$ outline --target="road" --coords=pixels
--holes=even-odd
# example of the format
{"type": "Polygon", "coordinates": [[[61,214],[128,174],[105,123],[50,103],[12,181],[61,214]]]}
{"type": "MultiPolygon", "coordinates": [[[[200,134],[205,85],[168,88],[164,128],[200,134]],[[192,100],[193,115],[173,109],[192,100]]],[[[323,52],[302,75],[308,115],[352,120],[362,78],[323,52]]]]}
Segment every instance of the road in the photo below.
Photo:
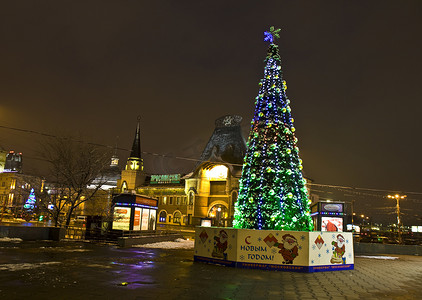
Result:
{"type": "Polygon", "coordinates": [[[160,249],[138,248],[123,249],[109,244],[78,242],[16,242],[0,240],[0,299],[125,299],[268,299],[422,299],[422,257],[412,256],[394,256],[398,259],[379,259],[356,256],[355,270],[306,274],[300,273],[239,269],[193,262],[193,249],[160,249]]]}

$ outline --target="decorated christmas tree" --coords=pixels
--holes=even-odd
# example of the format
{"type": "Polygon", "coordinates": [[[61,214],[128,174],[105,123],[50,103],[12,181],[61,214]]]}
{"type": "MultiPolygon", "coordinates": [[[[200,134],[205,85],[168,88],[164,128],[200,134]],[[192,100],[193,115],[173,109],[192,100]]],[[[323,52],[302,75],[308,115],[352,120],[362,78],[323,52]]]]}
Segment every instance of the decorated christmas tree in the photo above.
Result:
{"type": "Polygon", "coordinates": [[[35,193],[33,187],[30,192],[30,194],[27,200],[24,205],[24,209],[29,213],[32,213],[35,207],[36,201],[35,193]]]}
{"type": "Polygon", "coordinates": [[[291,113],[290,102],[286,94],[286,82],[282,79],[281,60],[278,47],[274,42],[274,38],[279,38],[279,30],[271,26],[270,31],[265,32],[265,40],[270,43],[265,61],[264,77],[259,84],[260,88],[256,101],[256,107],[248,140],[247,151],[244,161],[239,190],[238,200],[235,206],[235,212],[233,224],[235,228],[261,229],[294,230],[308,231],[313,230],[305,179],[302,174],[302,162],[299,156],[299,150],[291,113]]]}

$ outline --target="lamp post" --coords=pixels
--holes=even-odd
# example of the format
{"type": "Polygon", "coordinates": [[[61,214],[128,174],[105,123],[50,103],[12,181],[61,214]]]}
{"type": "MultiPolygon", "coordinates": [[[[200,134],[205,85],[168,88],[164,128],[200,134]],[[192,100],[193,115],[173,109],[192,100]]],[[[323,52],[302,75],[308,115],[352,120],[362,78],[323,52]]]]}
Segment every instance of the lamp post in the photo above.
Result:
{"type": "Polygon", "coordinates": [[[396,207],[397,217],[398,235],[399,243],[402,244],[402,235],[401,228],[400,211],[400,204],[399,206],[400,199],[403,199],[407,197],[406,195],[402,195],[396,194],[394,195],[388,195],[388,198],[397,200],[396,201],[396,207]]]}

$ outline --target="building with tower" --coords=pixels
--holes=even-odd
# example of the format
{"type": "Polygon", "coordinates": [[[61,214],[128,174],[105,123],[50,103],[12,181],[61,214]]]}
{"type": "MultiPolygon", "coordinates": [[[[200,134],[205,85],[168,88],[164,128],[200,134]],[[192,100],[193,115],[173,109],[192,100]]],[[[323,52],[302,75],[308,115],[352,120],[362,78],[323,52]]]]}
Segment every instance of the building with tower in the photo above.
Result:
{"type": "Polygon", "coordinates": [[[125,168],[121,174],[121,178],[118,182],[117,185],[120,189],[121,192],[134,190],[145,182],[146,175],[144,171],[143,160],[141,154],[140,129],[140,117],[138,117],[138,120],[134,139],[130,155],[127,161],[125,168]]]}
{"type": "Polygon", "coordinates": [[[246,150],[246,143],[241,131],[241,116],[228,115],[217,119],[215,123],[215,129],[204,149],[194,169],[190,174],[156,174],[147,176],[143,168],[140,145],[140,124],[138,119],[136,132],[130,156],[118,182],[115,194],[125,192],[144,196],[158,200],[158,211],[157,220],[158,224],[177,225],[199,225],[204,219],[214,225],[230,226],[233,218],[234,204],[236,202],[239,188],[239,179],[241,174],[243,158],[246,150]]]}
{"type": "Polygon", "coordinates": [[[185,190],[188,197],[188,202],[192,204],[193,211],[192,212],[193,220],[192,224],[199,225],[201,220],[210,219],[212,225],[225,226],[231,226],[234,212],[234,205],[237,199],[239,188],[239,180],[242,169],[243,158],[246,152],[246,143],[241,131],[241,125],[242,117],[235,115],[228,115],[217,119],[215,122],[215,129],[203,151],[199,162],[192,173],[186,176],[185,183],[185,190]]]}

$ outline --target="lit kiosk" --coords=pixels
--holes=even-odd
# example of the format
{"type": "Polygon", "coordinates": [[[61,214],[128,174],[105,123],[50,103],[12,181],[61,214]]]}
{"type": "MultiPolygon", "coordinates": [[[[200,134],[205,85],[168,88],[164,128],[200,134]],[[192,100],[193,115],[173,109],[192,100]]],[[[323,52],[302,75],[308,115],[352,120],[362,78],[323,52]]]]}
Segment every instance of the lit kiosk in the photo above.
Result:
{"type": "Polygon", "coordinates": [[[273,42],[273,37],[278,37],[279,29],[271,28],[265,35],[265,40],[270,42],[265,63],[264,77],[260,82],[255,111],[248,140],[239,186],[239,191],[234,213],[233,228],[225,227],[197,227],[195,234],[194,260],[204,262],[236,267],[302,272],[313,272],[348,270],[354,269],[353,241],[351,232],[341,232],[313,231],[313,223],[305,180],[302,174],[302,163],[299,154],[289,99],[286,94],[286,82],[282,79],[281,60],[277,46],[273,42]]]}
{"type": "Polygon", "coordinates": [[[329,202],[319,201],[311,206],[311,214],[315,230],[335,232],[338,231],[340,232],[345,231],[345,218],[346,216],[344,208],[345,208],[344,203],[340,202],[329,202]]]}
{"type": "Polygon", "coordinates": [[[118,195],[113,198],[113,218],[112,229],[115,230],[154,231],[156,228],[156,218],[158,206],[158,200],[146,196],[135,194],[124,193],[118,195]]]}

